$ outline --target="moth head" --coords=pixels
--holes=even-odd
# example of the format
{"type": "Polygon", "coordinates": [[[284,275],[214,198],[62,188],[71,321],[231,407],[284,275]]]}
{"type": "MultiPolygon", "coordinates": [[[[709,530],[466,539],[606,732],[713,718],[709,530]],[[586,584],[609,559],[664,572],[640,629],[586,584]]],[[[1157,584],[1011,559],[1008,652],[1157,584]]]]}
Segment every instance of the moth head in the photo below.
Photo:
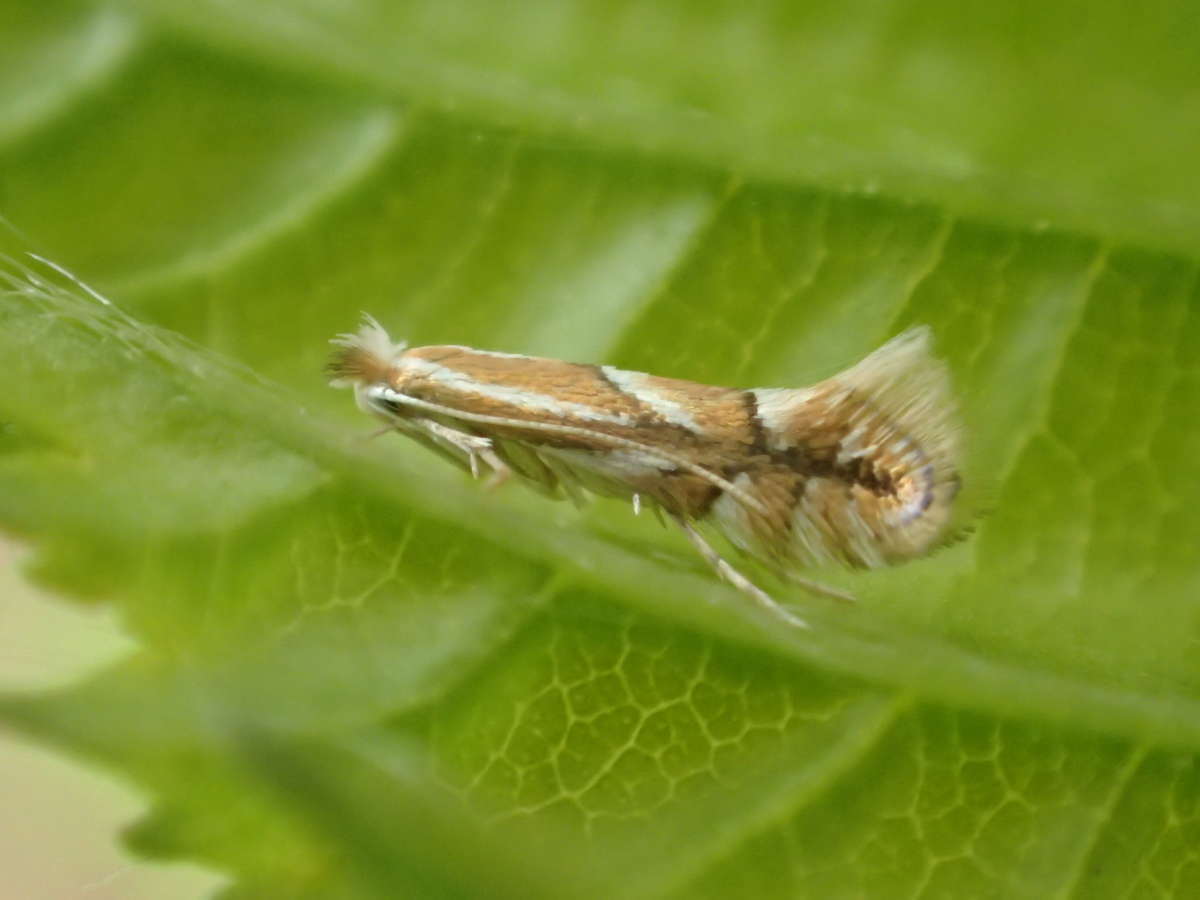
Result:
{"type": "Polygon", "coordinates": [[[332,387],[353,387],[357,404],[363,411],[390,417],[382,402],[382,394],[391,391],[390,385],[394,371],[408,344],[401,342],[394,342],[374,318],[364,313],[362,324],[356,333],[340,335],[330,341],[336,348],[326,367],[332,387]]]}
{"type": "Polygon", "coordinates": [[[332,387],[359,387],[388,381],[388,374],[394,367],[407,346],[406,342],[393,342],[385,330],[373,317],[364,313],[362,324],[356,333],[339,335],[330,341],[336,348],[326,368],[332,387]]]}

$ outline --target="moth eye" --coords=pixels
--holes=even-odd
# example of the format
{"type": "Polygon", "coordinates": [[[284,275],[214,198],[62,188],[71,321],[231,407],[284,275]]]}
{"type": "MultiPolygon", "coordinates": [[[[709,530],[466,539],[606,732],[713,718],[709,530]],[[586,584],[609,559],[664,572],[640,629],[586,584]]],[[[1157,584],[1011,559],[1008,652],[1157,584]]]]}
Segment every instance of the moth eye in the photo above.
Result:
{"type": "Polygon", "coordinates": [[[377,384],[367,387],[363,392],[363,402],[374,411],[389,414],[396,414],[403,407],[392,398],[394,391],[385,385],[377,384]]]}

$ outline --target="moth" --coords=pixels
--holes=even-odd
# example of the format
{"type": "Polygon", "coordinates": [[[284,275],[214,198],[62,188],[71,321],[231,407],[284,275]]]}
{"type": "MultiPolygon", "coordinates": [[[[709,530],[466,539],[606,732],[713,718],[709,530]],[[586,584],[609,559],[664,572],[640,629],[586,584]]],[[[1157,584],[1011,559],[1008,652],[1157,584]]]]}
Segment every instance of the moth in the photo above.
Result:
{"type": "Polygon", "coordinates": [[[959,484],[960,431],[948,370],[931,352],[927,326],[905,331],[851,367],[810,387],[735,389],[614,368],[449,345],[407,347],[367,315],[358,333],[338,335],[328,369],[332,386],[353,388],[358,407],[478,475],[484,465],[494,486],[513,476],[551,496],[581,499],[587,492],[629,500],[635,512],[649,506],[677,523],[692,544],[722,578],[790,625],[808,627],[721,556],[696,526],[709,525],[742,552],[811,592],[852,600],[847,594],[799,576],[798,569],[834,563],[860,569],[887,566],[925,555],[947,538],[959,484]]]}

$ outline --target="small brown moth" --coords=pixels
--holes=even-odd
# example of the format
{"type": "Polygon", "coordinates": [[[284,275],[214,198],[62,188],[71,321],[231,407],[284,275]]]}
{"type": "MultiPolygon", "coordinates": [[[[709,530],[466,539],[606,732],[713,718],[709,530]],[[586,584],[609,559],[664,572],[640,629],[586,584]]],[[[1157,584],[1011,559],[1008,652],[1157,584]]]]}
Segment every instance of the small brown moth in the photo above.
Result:
{"type": "Polygon", "coordinates": [[[797,567],[835,562],[857,568],[881,567],[922,556],[946,539],[959,482],[959,432],[947,367],[930,354],[928,327],[911,328],[848,369],[808,388],[733,389],[599,366],[454,346],[411,347],[393,342],[378,323],[368,316],[358,332],[333,339],[338,349],[328,367],[333,386],[353,386],[359,407],[477,474],[481,462],[490,468],[494,485],[513,475],[553,496],[579,498],[584,491],[631,500],[636,514],[645,503],[670,516],[719,575],[790,624],[807,627],[720,556],[694,525],[707,522],[741,550],[809,590],[845,599],[849,595],[796,576],[797,567]]]}

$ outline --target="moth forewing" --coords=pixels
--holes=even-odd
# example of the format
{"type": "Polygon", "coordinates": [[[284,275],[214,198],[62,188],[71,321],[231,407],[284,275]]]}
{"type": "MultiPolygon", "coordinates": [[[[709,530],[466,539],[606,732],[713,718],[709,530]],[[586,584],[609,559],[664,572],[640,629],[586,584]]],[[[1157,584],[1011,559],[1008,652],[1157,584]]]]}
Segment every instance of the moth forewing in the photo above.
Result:
{"type": "Polygon", "coordinates": [[[707,522],[746,553],[818,593],[847,596],[796,576],[797,567],[834,562],[853,567],[878,567],[923,555],[944,539],[959,482],[959,435],[948,371],[930,352],[928,328],[908,330],[845,371],[808,388],[729,389],[605,367],[452,346],[412,347],[391,341],[378,323],[368,317],[357,334],[339,336],[329,370],[335,386],[353,386],[359,406],[473,471],[489,468],[495,481],[511,475],[547,493],[578,499],[586,491],[648,505],[676,520],[699,552],[724,579],[792,625],[803,625],[723,559],[693,526],[707,522]]]}

